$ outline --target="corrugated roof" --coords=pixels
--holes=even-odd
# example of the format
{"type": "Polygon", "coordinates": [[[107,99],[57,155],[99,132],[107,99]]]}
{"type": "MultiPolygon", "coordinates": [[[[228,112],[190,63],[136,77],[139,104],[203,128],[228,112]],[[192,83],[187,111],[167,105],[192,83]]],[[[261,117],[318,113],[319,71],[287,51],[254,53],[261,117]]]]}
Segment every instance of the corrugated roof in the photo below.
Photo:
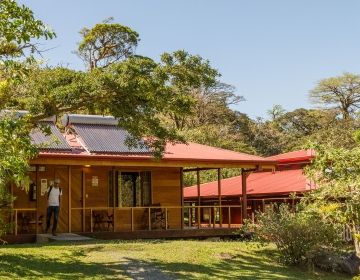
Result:
{"type": "MultiPolygon", "coordinates": [[[[271,172],[259,172],[250,174],[247,180],[247,195],[285,194],[293,192],[301,193],[313,189],[315,186],[306,178],[301,169],[294,169],[296,170],[291,170],[271,172]]],[[[221,184],[222,196],[238,196],[242,195],[242,181],[241,176],[237,176],[221,180],[221,184]]],[[[206,183],[200,185],[200,193],[201,197],[214,197],[218,196],[218,184],[217,180],[212,182],[206,183]]],[[[197,197],[197,185],[184,188],[184,198],[192,198],[197,197]]]]}
{"type": "Polygon", "coordinates": [[[150,151],[147,147],[143,146],[137,147],[129,147],[126,143],[126,141],[130,135],[128,132],[115,125],[86,124],[74,123],[76,124],[72,124],[72,128],[73,128],[83,144],[86,150],[92,153],[149,153],[150,151]]]}
{"type": "Polygon", "coordinates": [[[46,150],[52,150],[71,151],[71,147],[52,121],[43,121],[38,124],[49,126],[51,134],[47,135],[39,128],[36,128],[36,129],[32,131],[30,135],[33,143],[34,144],[40,147],[41,149],[46,150]]]}

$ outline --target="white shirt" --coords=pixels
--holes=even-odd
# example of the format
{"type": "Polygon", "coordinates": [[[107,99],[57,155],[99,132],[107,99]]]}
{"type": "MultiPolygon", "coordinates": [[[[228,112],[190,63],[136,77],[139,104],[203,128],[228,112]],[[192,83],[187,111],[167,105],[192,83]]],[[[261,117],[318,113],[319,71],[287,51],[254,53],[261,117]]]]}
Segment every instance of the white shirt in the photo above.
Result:
{"type": "Polygon", "coordinates": [[[48,206],[59,206],[59,200],[62,193],[59,188],[52,187],[51,192],[49,187],[48,191],[50,191],[48,201],[48,206]]]}

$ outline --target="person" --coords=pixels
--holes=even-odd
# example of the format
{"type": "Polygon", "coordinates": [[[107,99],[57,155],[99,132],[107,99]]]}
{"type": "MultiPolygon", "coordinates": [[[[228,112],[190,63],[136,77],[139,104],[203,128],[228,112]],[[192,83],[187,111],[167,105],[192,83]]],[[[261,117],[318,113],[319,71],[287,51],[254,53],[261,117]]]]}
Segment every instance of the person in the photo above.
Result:
{"type": "Polygon", "coordinates": [[[52,230],[52,235],[56,236],[56,231],[60,210],[60,205],[61,201],[62,191],[60,187],[60,181],[58,178],[54,180],[54,186],[50,185],[50,186],[47,191],[48,199],[47,217],[46,222],[46,230],[45,232],[47,233],[50,227],[51,218],[52,214],[54,214],[52,230]]]}

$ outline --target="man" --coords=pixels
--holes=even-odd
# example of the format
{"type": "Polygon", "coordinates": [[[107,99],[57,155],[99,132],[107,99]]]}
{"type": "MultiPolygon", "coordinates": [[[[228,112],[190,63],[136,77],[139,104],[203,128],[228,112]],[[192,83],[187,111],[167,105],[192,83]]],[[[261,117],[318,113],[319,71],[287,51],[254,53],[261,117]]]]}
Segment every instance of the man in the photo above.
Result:
{"type": "Polygon", "coordinates": [[[50,222],[52,214],[54,214],[53,224],[52,229],[52,235],[56,236],[56,231],[59,214],[60,210],[60,206],[62,191],[60,187],[59,188],[60,183],[60,179],[56,178],[54,182],[54,186],[50,185],[50,186],[47,191],[48,199],[47,218],[46,233],[47,233],[50,227],[50,222]]]}

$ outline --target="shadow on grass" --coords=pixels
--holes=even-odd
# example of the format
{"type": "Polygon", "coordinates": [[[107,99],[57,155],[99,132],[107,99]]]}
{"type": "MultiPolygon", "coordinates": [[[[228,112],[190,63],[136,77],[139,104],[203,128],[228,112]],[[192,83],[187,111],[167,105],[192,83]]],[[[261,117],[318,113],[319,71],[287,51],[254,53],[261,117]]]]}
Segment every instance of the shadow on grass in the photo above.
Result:
{"type": "Polygon", "coordinates": [[[20,254],[5,253],[0,255],[0,277],[17,278],[28,279],[26,278],[65,279],[94,278],[109,279],[119,279],[127,277],[131,279],[154,279],[158,280],[179,279],[260,279],[266,280],[279,279],[293,280],[298,279],[347,279],[344,275],[316,274],[309,273],[299,268],[289,267],[283,266],[276,263],[276,254],[273,250],[261,249],[250,255],[245,252],[237,251],[235,255],[225,255],[226,259],[221,259],[222,255],[216,256],[214,260],[201,264],[197,264],[189,262],[166,262],[155,259],[146,260],[126,257],[119,257],[118,259],[109,255],[109,259],[104,262],[98,263],[86,262],[84,258],[90,252],[104,249],[101,244],[96,243],[97,246],[88,248],[80,248],[56,258],[50,258],[20,254]]]}
{"type": "MultiPolygon", "coordinates": [[[[324,273],[325,272],[309,272],[302,268],[282,266],[273,262],[264,261],[262,257],[254,257],[244,254],[238,254],[231,259],[219,261],[215,263],[199,264],[193,264],[189,262],[178,262],[164,263],[154,259],[147,261],[130,258],[125,258],[125,264],[124,268],[127,275],[132,279],[192,279],[260,279],[265,280],[284,279],[288,280],[309,279],[331,279],[335,280],[346,279],[351,279],[351,277],[346,277],[345,275],[324,273]]],[[[272,251],[269,255],[273,255],[272,251]]]]}

